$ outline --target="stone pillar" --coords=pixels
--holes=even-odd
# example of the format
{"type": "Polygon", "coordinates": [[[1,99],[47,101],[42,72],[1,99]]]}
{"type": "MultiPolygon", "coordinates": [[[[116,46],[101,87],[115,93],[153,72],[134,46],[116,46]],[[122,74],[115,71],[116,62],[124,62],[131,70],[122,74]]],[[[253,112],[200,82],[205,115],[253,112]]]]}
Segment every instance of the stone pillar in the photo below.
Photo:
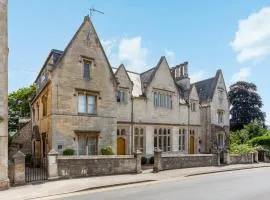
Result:
{"type": "Polygon", "coordinates": [[[8,24],[7,15],[7,10],[8,0],[0,0],[0,16],[1,14],[0,21],[0,190],[9,188],[8,169],[8,35],[7,22],[8,24]]]}
{"type": "Polygon", "coordinates": [[[14,166],[14,184],[17,185],[21,185],[25,184],[25,155],[20,151],[19,151],[13,156],[14,166]]]}
{"type": "Polygon", "coordinates": [[[224,158],[225,164],[230,164],[230,155],[228,151],[224,151],[224,158]]]}
{"type": "Polygon", "coordinates": [[[58,166],[57,157],[59,154],[56,150],[52,149],[48,154],[48,179],[50,180],[54,179],[58,179],[59,178],[58,171],[58,166]]]}
{"type": "Polygon", "coordinates": [[[140,150],[136,150],[135,154],[134,152],[134,156],[136,159],[136,171],[137,175],[139,172],[140,174],[142,170],[141,169],[141,159],[142,155],[141,157],[142,153],[140,150]]]}
{"type": "Polygon", "coordinates": [[[154,151],[154,166],[153,170],[154,172],[158,172],[162,170],[162,166],[161,162],[162,156],[162,151],[160,149],[156,148],[154,151]]]}

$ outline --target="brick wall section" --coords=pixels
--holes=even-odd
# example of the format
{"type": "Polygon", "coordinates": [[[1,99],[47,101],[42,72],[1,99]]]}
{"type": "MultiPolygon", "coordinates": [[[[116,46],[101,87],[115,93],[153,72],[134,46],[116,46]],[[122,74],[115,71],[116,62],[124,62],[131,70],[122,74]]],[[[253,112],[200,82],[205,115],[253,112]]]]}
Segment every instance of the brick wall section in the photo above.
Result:
{"type": "Polygon", "coordinates": [[[249,164],[253,163],[253,155],[254,154],[250,153],[246,155],[230,155],[230,164],[249,164]]]}
{"type": "Polygon", "coordinates": [[[111,175],[122,174],[137,173],[136,165],[137,165],[136,157],[127,155],[128,156],[58,156],[57,160],[58,164],[58,171],[59,177],[65,178],[76,177],[92,176],[111,175]]]}

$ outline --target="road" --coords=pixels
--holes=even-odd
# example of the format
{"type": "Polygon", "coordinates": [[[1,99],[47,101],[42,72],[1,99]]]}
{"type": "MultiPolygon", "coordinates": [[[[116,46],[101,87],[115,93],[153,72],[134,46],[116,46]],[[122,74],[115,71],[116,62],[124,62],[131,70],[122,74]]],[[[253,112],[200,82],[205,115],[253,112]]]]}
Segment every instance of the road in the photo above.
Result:
{"type": "Polygon", "coordinates": [[[86,194],[78,194],[75,196],[71,196],[63,198],[59,198],[59,200],[87,200],[91,199],[96,200],[166,200],[220,200],[270,200],[270,168],[260,168],[256,169],[237,171],[220,173],[190,177],[183,179],[167,181],[163,181],[156,183],[128,186],[121,188],[107,189],[99,191],[90,191],[86,194]]]}

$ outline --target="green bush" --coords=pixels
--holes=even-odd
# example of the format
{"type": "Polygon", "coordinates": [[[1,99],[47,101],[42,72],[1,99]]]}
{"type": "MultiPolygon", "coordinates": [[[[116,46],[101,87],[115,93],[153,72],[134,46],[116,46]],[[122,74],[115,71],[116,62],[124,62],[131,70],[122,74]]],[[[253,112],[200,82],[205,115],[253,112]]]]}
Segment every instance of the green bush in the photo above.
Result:
{"type": "Polygon", "coordinates": [[[74,155],[75,151],[72,149],[66,149],[63,151],[63,155],[74,155]]]}
{"type": "Polygon", "coordinates": [[[247,144],[231,144],[230,149],[230,154],[237,154],[242,155],[250,153],[256,150],[255,149],[255,148],[247,144]]]}
{"type": "Polygon", "coordinates": [[[152,157],[154,156],[150,157],[149,162],[150,164],[154,164],[154,157],[152,157]]]}
{"type": "Polygon", "coordinates": [[[141,158],[141,165],[145,165],[147,162],[147,158],[143,156],[141,158]]]}
{"type": "Polygon", "coordinates": [[[267,133],[267,135],[259,136],[254,138],[249,141],[249,143],[253,146],[260,146],[258,145],[262,146],[265,146],[269,148],[270,148],[270,137],[267,133]]]}
{"type": "Polygon", "coordinates": [[[101,148],[101,151],[102,155],[114,155],[113,151],[111,146],[109,146],[101,148]]]}

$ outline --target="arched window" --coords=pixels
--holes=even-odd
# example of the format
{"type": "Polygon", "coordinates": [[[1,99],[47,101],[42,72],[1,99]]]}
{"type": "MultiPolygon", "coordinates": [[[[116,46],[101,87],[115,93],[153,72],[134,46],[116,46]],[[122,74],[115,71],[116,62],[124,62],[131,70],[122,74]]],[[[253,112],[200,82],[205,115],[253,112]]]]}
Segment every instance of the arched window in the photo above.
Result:
{"type": "Polygon", "coordinates": [[[121,135],[125,135],[126,133],[125,134],[125,129],[122,129],[121,131],[121,135]]]}
{"type": "Polygon", "coordinates": [[[117,136],[121,135],[120,134],[120,132],[118,128],[117,130],[117,136]]]}

